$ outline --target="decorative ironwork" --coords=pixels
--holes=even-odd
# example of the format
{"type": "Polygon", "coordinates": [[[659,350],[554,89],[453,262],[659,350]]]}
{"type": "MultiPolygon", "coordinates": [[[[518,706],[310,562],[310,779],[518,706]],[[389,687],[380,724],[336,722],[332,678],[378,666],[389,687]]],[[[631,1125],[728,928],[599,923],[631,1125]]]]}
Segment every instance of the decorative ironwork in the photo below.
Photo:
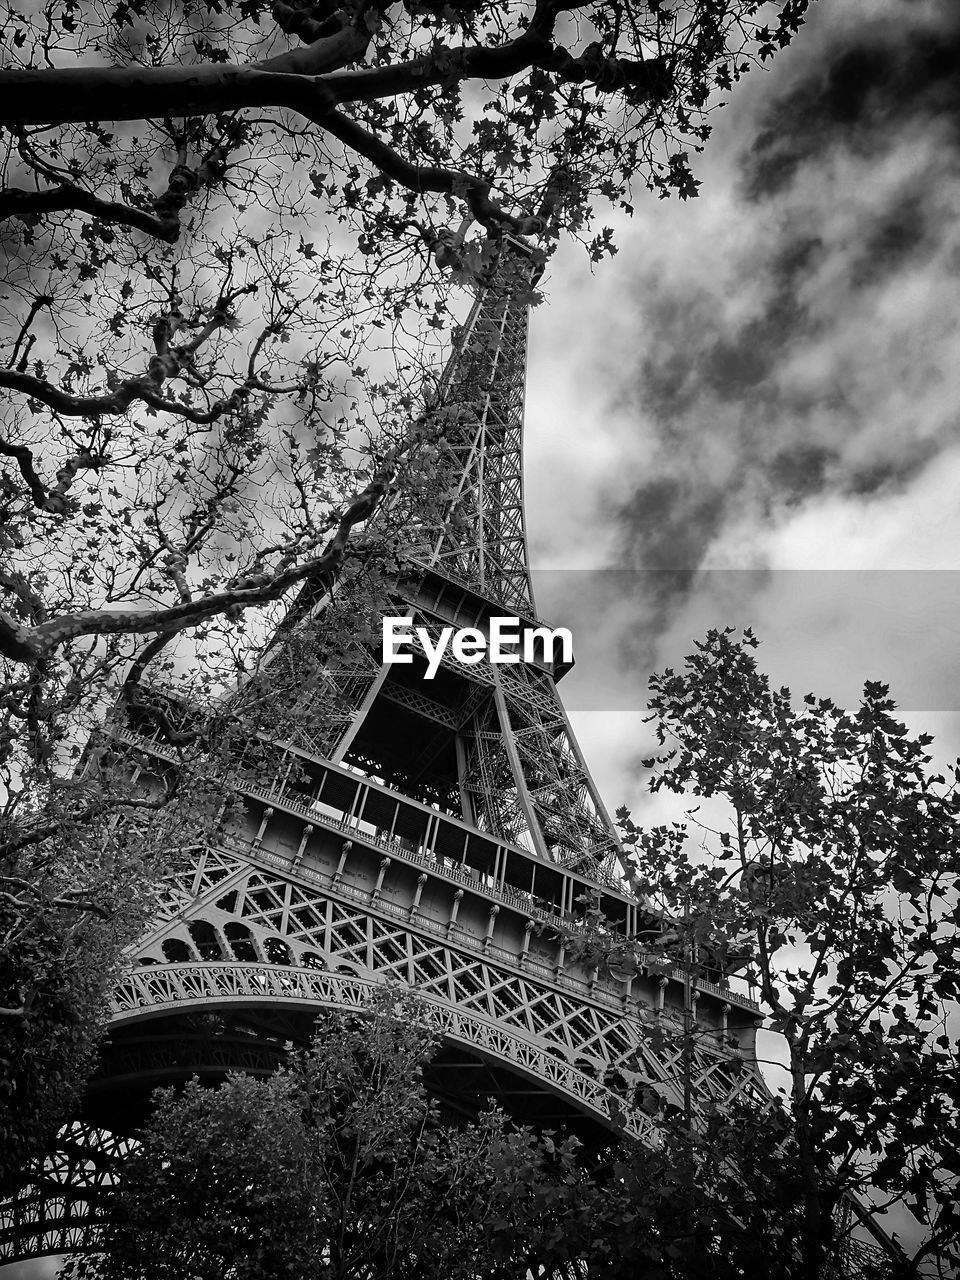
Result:
{"type": "Polygon", "coordinates": [[[90,1247],[91,1239],[104,1216],[105,1194],[114,1183],[118,1164],[131,1148],[130,1140],[93,1125],[78,1123],[66,1127],[42,1162],[30,1172],[16,1195],[0,1203],[0,1262],[28,1257],[79,1252],[90,1247]]]}
{"type": "Polygon", "coordinates": [[[441,383],[442,402],[462,410],[444,436],[444,470],[452,494],[441,519],[423,529],[414,547],[426,563],[503,605],[524,614],[534,608],[529,578],[522,495],[522,440],[528,313],[522,294],[529,288],[532,266],[522,243],[508,240],[500,273],[478,296],[441,383]]]}
{"type": "MultiPolygon", "coordinates": [[[[516,912],[524,927],[497,935],[514,946],[496,945],[488,928],[489,908],[477,910],[485,894],[461,907],[464,920],[450,928],[449,915],[458,891],[452,888],[439,920],[422,910],[423,888],[418,879],[361,889],[355,880],[308,874],[309,868],[274,870],[237,858],[228,873],[213,880],[198,866],[197,882],[209,884],[187,908],[158,926],[137,946],[137,964],[114,994],[114,1020],[184,1001],[255,998],[269,977],[266,998],[309,1000],[301,982],[321,984],[321,976],[348,973],[365,982],[388,982],[411,987],[432,1004],[460,1014],[477,1027],[495,1025],[509,1038],[557,1060],[557,1071],[568,1066],[600,1080],[616,1075],[629,1105],[637,1089],[650,1086],[671,1106],[682,1102],[675,1086],[681,1069],[680,1021],[676,1005],[658,1011],[645,983],[635,996],[630,982],[574,976],[583,966],[557,964],[557,950],[531,952],[526,913],[516,912]],[[654,1021],[677,1034],[655,1050],[649,1042],[648,1028],[654,1021]],[[418,884],[422,893],[417,907],[412,904],[418,884]],[[192,962],[186,966],[166,962],[181,958],[192,962]],[[198,938],[197,922],[206,926],[198,938]]],[[[722,1105],[745,1094],[760,1102],[756,1080],[740,1048],[731,1048],[719,1026],[702,1028],[687,1063],[697,1100],[722,1105]]],[[[217,872],[229,866],[218,855],[217,872]]]]}

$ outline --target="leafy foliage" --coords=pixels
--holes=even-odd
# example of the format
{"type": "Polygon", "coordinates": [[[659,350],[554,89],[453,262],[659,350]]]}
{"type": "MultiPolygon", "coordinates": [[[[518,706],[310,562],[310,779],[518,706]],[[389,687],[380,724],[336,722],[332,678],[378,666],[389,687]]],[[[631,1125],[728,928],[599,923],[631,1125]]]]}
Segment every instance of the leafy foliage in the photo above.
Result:
{"type": "Polygon", "coordinates": [[[115,1219],[106,1232],[104,1256],[75,1262],[72,1275],[100,1280],[194,1276],[207,1280],[249,1277],[436,1277],[521,1276],[537,1258],[562,1260],[570,1255],[563,1222],[576,1205],[579,1182],[573,1139],[560,1143],[508,1125],[501,1113],[489,1112],[471,1124],[444,1125],[422,1082],[422,1065],[437,1046],[410,999],[388,991],[378,1002],[374,1019],[338,1013],[322,1017],[313,1046],[265,1081],[236,1076],[214,1091],[191,1082],[181,1095],[163,1092],[137,1155],[125,1166],[115,1219]]]}
{"type": "Polygon", "coordinates": [[[787,689],[773,689],[752,656],[758,643],[748,630],[737,641],[731,630],[710,632],[680,672],[668,670],[653,678],[651,703],[659,742],[671,749],[652,761],[651,787],[696,797],[718,820],[697,819],[704,841],[694,855],[683,823],[641,831],[623,811],[620,819],[635,850],[642,887],[672,922],[664,950],[742,971],[757,987],[787,1054],[788,1082],[780,1098],[800,1173],[800,1238],[805,1266],[814,1267],[831,1249],[835,1209],[847,1193],[861,1191],[888,1202],[904,1199],[930,1233],[916,1264],[930,1254],[946,1266],[957,1260],[960,1231],[956,1202],[960,1100],[956,1033],[950,1021],[960,979],[957,931],[959,765],[942,776],[932,764],[929,736],[912,737],[896,717],[886,686],[868,681],[855,714],[808,694],[797,711],[787,689]]]}
{"type": "Polygon", "coordinates": [[[22,795],[15,823],[5,824],[6,839],[0,859],[0,1185],[15,1177],[57,1129],[75,1105],[89,1071],[104,1017],[105,999],[118,972],[121,950],[138,936],[156,908],[156,888],[160,873],[177,868],[179,848],[208,837],[212,821],[221,814],[219,790],[201,780],[177,785],[170,794],[147,800],[124,773],[97,774],[107,763],[90,763],[86,778],[61,780],[49,788],[43,809],[32,809],[22,795]]]}
{"type": "MultiPolygon", "coordinates": [[[[503,233],[542,235],[544,258],[561,226],[584,239],[595,260],[616,251],[609,227],[592,234],[593,205],[600,199],[629,210],[634,182],[664,194],[696,194],[686,154],[706,138],[708,103],[800,27],[807,0],[780,5],[774,30],[761,22],[761,0],[571,4],[558,0],[458,6],[361,0],[279,3],[136,0],[113,7],[9,8],[0,92],[6,124],[0,211],[12,265],[6,284],[7,355],[0,382],[14,397],[0,440],[7,552],[0,650],[15,668],[54,664],[44,678],[86,683],[94,658],[78,638],[105,635],[112,667],[130,653],[130,637],[198,629],[205,653],[223,646],[245,611],[274,601],[298,581],[342,568],[346,534],[372,516],[391,483],[416,484],[424,432],[408,430],[423,402],[417,382],[429,360],[423,334],[445,326],[448,307],[434,267],[473,284],[493,269],[503,233]],[[486,240],[465,238],[475,220],[486,240]]],[[[428,444],[442,440],[442,424],[432,423],[428,444]]]]}
{"type": "Polygon", "coordinates": [[[188,1274],[203,1280],[274,1275],[296,1280],[388,1277],[392,1280],[521,1280],[530,1275],[602,1275],[610,1280],[791,1280],[806,1275],[794,1251],[802,1217],[801,1177],[785,1116],[727,1113],[699,1132],[667,1123],[660,1143],[652,1148],[626,1139],[588,1156],[576,1143],[511,1125],[499,1111],[486,1112],[471,1122],[441,1113],[425,1092],[421,1069],[437,1047],[435,1036],[420,1022],[416,1000],[387,989],[374,1003],[373,1018],[341,1013],[321,1016],[313,1046],[266,1080],[234,1075],[214,1090],[191,1081],[182,1092],[162,1091],[137,1153],[125,1165],[98,1257],[74,1259],[66,1273],[75,1280],[173,1280],[188,1274]]]}

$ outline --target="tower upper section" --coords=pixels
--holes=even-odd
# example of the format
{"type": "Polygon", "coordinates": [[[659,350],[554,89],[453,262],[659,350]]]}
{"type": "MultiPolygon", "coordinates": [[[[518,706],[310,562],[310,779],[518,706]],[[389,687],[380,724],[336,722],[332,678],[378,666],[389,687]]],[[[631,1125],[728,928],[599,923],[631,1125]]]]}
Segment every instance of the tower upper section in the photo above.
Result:
{"type": "Polygon", "coordinates": [[[528,322],[528,296],[538,268],[527,245],[515,238],[506,238],[489,280],[484,284],[457,339],[440,384],[440,402],[455,411],[443,436],[440,481],[446,489],[438,518],[424,526],[413,547],[418,559],[444,576],[460,582],[490,600],[525,615],[535,612],[526,549],[521,461],[528,322]]]}

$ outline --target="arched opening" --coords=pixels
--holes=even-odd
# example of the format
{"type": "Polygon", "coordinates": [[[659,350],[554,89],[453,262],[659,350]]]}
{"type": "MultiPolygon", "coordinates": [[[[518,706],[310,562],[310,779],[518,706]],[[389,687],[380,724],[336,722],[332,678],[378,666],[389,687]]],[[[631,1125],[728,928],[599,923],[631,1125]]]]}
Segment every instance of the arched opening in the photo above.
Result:
{"type": "Polygon", "coordinates": [[[191,949],[184,940],[177,938],[172,938],[164,941],[161,949],[166,960],[171,963],[187,963],[192,961],[196,958],[191,949]]]}
{"type": "Polygon", "coordinates": [[[196,946],[201,959],[205,961],[216,961],[224,958],[223,948],[212,925],[208,921],[192,921],[188,926],[188,931],[196,946]]]}
{"type": "Polygon", "coordinates": [[[225,925],[225,936],[235,958],[241,962],[256,962],[260,959],[247,925],[232,920],[225,925]]]}
{"type": "Polygon", "coordinates": [[[271,937],[266,940],[265,949],[268,961],[272,964],[289,966],[292,962],[290,949],[280,938],[271,937]]]}

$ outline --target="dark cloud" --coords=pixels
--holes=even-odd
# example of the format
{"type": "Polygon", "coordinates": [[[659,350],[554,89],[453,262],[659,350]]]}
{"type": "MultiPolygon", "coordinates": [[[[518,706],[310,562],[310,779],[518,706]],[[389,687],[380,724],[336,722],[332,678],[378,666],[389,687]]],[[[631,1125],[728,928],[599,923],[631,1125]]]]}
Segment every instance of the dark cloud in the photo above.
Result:
{"type": "MultiPolygon", "coordinates": [[[[709,290],[677,289],[670,280],[648,276],[642,288],[646,342],[639,372],[638,407],[645,417],[655,419],[667,446],[689,444],[689,415],[702,411],[705,396],[721,404],[734,405],[748,398],[754,407],[769,402],[776,393],[771,382],[791,345],[814,329],[806,308],[800,300],[798,286],[825,254],[823,242],[817,235],[789,235],[765,258],[759,249],[750,264],[750,282],[760,278],[765,292],[760,312],[735,328],[726,322],[709,290]]],[[[716,422],[701,421],[702,432],[716,432],[716,422]]]]}
{"type": "Polygon", "coordinates": [[[907,486],[941,450],[943,442],[938,438],[931,437],[924,440],[914,441],[902,454],[873,461],[866,465],[849,469],[840,488],[846,494],[859,498],[902,492],[907,486]]]}
{"type": "Polygon", "coordinates": [[[891,398],[922,376],[907,354],[917,335],[904,318],[901,341],[885,352],[882,344],[896,328],[896,301],[882,289],[937,260],[941,275],[957,212],[958,185],[916,184],[914,124],[948,120],[958,148],[940,138],[922,163],[960,170],[960,0],[943,3],[940,27],[930,24],[934,8],[889,0],[886,19],[857,27],[827,21],[785,77],[772,77],[725,142],[735,172],[733,212],[738,231],[721,272],[678,280],[650,266],[635,283],[644,340],[638,355],[631,410],[652,429],[656,445],[632,494],[616,506],[623,563],[648,570],[671,570],[653,592],[650,617],[661,626],[681,603],[717,535],[747,515],[756,531],[818,493],[859,499],[902,491],[957,431],[957,422],[875,422],[869,413],[887,379],[891,398]],[[727,293],[742,287],[748,306],[727,308],[727,293]],[[887,309],[887,319],[873,324],[874,293],[887,309]]]}
{"type": "Polygon", "coordinates": [[[790,255],[792,246],[787,246],[780,255],[780,264],[775,261],[764,270],[768,288],[762,313],[733,331],[721,331],[703,355],[701,374],[704,384],[722,401],[738,400],[746,395],[760,392],[763,384],[774,375],[788,345],[810,329],[809,319],[794,290],[792,276],[782,274],[782,260],[790,255]]]}
{"type": "Polygon", "coordinates": [[[770,461],[768,472],[772,486],[785,502],[793,503],[822,490],[825,486],[829,466],[838,459],[835,451],[818,443],[803,441],[794,441],[775,454],[770,461]]]}
{"type": "Polygon", "coordinates": [[[795,286],[816,269],[827,251],[823,238],[819,235],[794,233],[774,249],[766,268],[773,292],[781,309],[785,306],[796,305],[794,292],[795,286]]]}
{"type": "Polygon", "coordinates": [[[872,22],[841,34],[823,59],[811,60],[793,86],[769,105],[743,166],[743,191],[753,202],[769,198],[790,186],[803,166],[819,163],[828,149],[841,148],[862,156],[880,153],[890,145],[890,135],[917,121],[936,121],[960,152],[960,13],[954,0],[943,0],[940,24],[934,29],[911,24],[909,2],[903,0],[902,19],[872,22]]]}
{"type": "Polygon", "coordinates": [[[853,260],[850,270],[850,283],[854,288],[867,287],[899,271],[910,267],[928,255],[934,247],[935,228],[931,226],[931,212],[928,208],[929,197],[919,192],[909,192],[892,207],[882,211],[876,219],[865,227],[860,254],[853,260]]]}
{"type": "Polygon", "coordinates": [[[768,339],[770,330],[765,320],[729,336],[720,337],[705,354],[702,375],[707,386],[721,399],[739,399],[744,393],[758,386],[768,376],[775,358],[768,339]]]}
{"type": "MultiPolygon", "coordinates": [[[[724,508],[723,493],[698,487],[684,479],[664,477],[639,486],[628,503],[621,508],[620,515],[633,543],[627,547],[629,562],[647,570],[689,571],[698,565],[714,534],[724,508]]],[[[684,572],[670,574],[670,590],[682,589],[687,579],[684,572]]]]}
{"type": "Polygon", "coordinates": [[[651,278],[642,283],[644,344],[639,367],[640,389],[644,414],[658,421],[663,432],[669,434],[671,423],[694,406],[701,392],[697,359],[705,334],[716,333],[712,302],[707,292],[676,291],[663,287],[664,282],[651,278]]]}
{"type": "Polygon", "coordinates": [[[623,534],[622,561],[634,568],[618,578],[630,585],[632,599],[643,606],[619,636],[616,664],[623,670],[649,672],[656,655],[658,639],[693,590],[698,566],[725,519],[728,495],[723,489],[700,484],[694,476],[663,477],[641,484],[616,514],[623,534]]]}
{"type": "Polygon", "coordinates": [[[763,268],[768,287],[760,313],[737,327],[729,327],[706,293],[676,291],[668,281],[651,280],[644,289],[646,325],[650,340],[638,374],[636,411],[655,423],[663,455],[656,474],[643,480],[615,513],[621,527],[624,562],[642,569],[675,571],[656,584],[655,605],[665,618],[671,600],[682,598],[708,547],[741,501],[758,463],[769,471],[765,486],[790,503],[821,487],[833,453],[822,445],[794,439],[796,404],[787,416],[775,376],[792,344],[811,329],[809,318],[797,298],[793,280],[819,251],[817,240],[779,247],[772,264],[763,268]]]}
{"type": "Polygon", "coordinates": [[[925,435],[908,430],[848,455],[844,448],[872,427],[848,382],[857,378],[841,361],[816,375],[785,383],[782,374],[794,356],[829,345],[855,292],[916,262],[921,256],[920,240],[909,233],[922,217],[908,201],[873,219],[864,211],[862,236],[854,245],[831,251],[819,235],[775,241],[766,258],[757,258],[758,313],[738,326],[731,326],[706,292],[650,277],[643,286],[643,309],[648,340],[639,364],[632,411],[654,426],[658,449],[629,498],[615,506],[623,563],[639,568],[674,571],[654,594],[661,620],[669,614],[668,600],[681,599],[695,570],[719,532],[751,502],[761,521],[822,492],[861,497],[904,488],[944,445],[948,435],[930,428],[925,435]],[[814,316],[799,298],[805,279],[824,264],[840,281],[838,308],[814,316]]]}
{"type": "MultiPolygon", "coordinates": [[[[647,338],[639,372],[639,403],[644,416],[656,420],[666,445],[685,442],[689,427],[681,419],[699,408],[706,393],[720,402],[734,403],[746,396],[763,397],[765,384],[782,360],[785,346],[807,328],[806,312],[799,302],[793,284],[792,246],[787,246],[772,265],[763,264],[764,277],[769,283],[761,314],[736,327],[729,326],[718,312],[715,299],[706,291],[673,289],[670,281],[650,276],[643,284],[644,326],[647,338]]],[[[814,252],[808,247],[806,254],[795,254],[797,263],[814,252]]],[[[715,429],[703,423],[704,431],[715,429]]]]}

